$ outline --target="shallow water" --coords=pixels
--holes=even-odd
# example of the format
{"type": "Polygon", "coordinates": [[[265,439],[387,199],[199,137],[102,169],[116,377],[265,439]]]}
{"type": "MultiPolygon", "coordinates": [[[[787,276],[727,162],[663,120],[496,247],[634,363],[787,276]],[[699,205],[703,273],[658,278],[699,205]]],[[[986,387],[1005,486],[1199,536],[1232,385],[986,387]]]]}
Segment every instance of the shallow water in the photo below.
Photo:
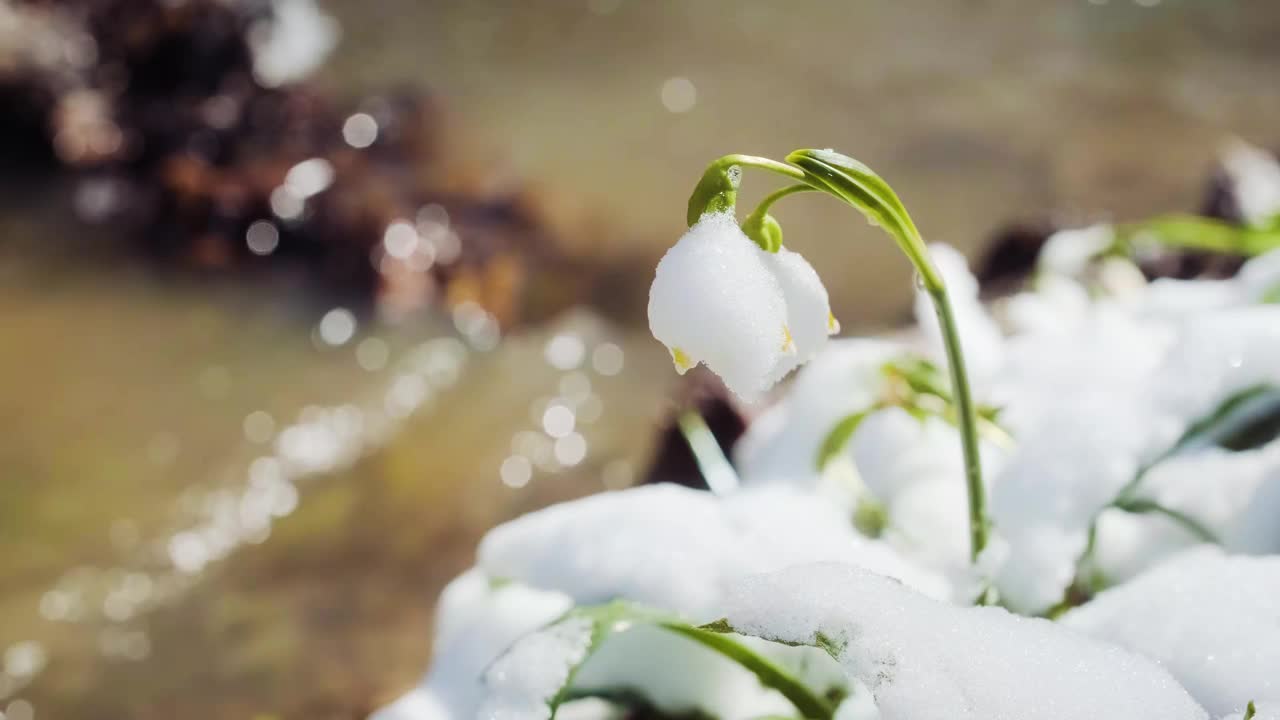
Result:
{"type": "Polygon", "coordinates": [[[663,349],[638,333],[615,330],[585,310],[490,346],[487,338],[469,337],[445,317],[394,327],[366,321],[342,346],[327,346],[316,327],[329,308],[285,291],[178,276],[93,248],[81,229],[62,222],[56,193],[9,198],[44,211],[5,214],[0,234],[17,239],[0,248],[0,321],[7,351],[0,355],[0,468],[0,579],[0,708],[31,701],[41,717],[251,717],[260,712],[357,714],[416,676],[426,657],[430,603],[440,585],[467,565],[480,530],[515,514],[562,498],[629,483],[640,467],[671,376],[663,349]],[[572,433],[558,421],[559,446],[541,427],[549,403],[572,411],[572,433]]]}
{"type": "MultiPolygon", "coordinates": [[[[0,215],[0,695],[6,718],[149,718],[356,717],[414,683],[428,655],[430,605],[441,584],[467,564],[482,528],[546,502],[628,482],[639,469],[673,375],[662,349],[642,332],[613,328],[584,312],[488,347],[444,317],[392,328],[364,319],[352,340],[330,348],[315,329],[332,304],[253,282],[211,282],[120,259],[109,234],[70,224],[62,188],[6,189],[0,215]],[[573,407],[587,456],[561,469],[541,420],[549,398],[573,407]],[[542,461],[523,488],[524,468],[513,453],[542,461]]],[[[604,0],[532,4],[368,0],[328,4],[345,26],[345,40],[319,81],[354,94],[406,83],[442,91],[459,145],[545,187],[563,216],[599,212],[613,231],[593,240],[607,253],[656,252],[679,229],[686,192],[709,158],[730,151],[780,155],[798,145],[836,146],[869,161],[895,184],[927,235],[971,249],[997,224],[1052,212],[1130,217],[1193,205],[1217,143],[1229,132],[1266,142],[1280,107],[1280,88],[1271,82],[1280,12],[1249,2],[1038,2],[805,4],[604,0]]],[[[790,244],[815,258],[847,328],[887,323],[906,308],[907,272],[888,243],[843,209],[816,198],[800,198],[780,212],[790,244]]],[[[582,450],[576,439],[560,448],[569,461],[582,450]]]]}

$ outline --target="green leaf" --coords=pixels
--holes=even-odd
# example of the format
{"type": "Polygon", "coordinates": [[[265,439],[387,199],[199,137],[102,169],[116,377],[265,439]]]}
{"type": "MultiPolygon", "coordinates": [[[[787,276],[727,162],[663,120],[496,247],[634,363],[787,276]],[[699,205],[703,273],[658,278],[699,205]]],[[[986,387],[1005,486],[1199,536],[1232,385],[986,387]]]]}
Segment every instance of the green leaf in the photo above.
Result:
{"type": "Polygon", "coordinates": [[[800,168],[806,175],[807,182],[842,199],[859,211],[873,224],[880,227],[891,235],[908,258],[926,287],[932,293],[940,292],[945,285],[932,263],[919,233],[902,202],[888,184],[866,165],[852,158],[831,150],[803,149],[788,154],[786,161],[800,168]]]}
{"type": "Polygon", "coordinates": [[[1247,388],[1228,397],[1208,415],[1193,423],[1172,446],[1141,467],[1130,481],[1117,495],[1111,506],[1119,507],[1135,500],[1142,480],[1153,467],[1175,455],[1198,448],[1216,446],[1238,451],[1258,447],[1280,435],[1280,388],[1264,384],[1247,388]]]}
{"type": "Polygon", "coordinates": [[[836,457],[841,454],[862,422],[871,414],[883,408],[882,404],[878,403],[864,410],[847,415],[835,424],[823,440],[819,448],[815,461],[818,470],[823,470],[836,457]]]}
{"type": "Polygon", "coordinates": [[[1280,387],[1264,384],[1250,387],[1231,395],[1207,416],[1192,424],[1173,446],[1157,458],[1156,462],[1187,450],[1209,446],[1217,446],[1235,450],[1243,450],[1258,447],[1276,437],[1276,425],[1280,420],[1280,387]]]}
{"type": "Polygon", "coordinates": [[[1171,214],[1148,220],[1117,226],[1117,240],[1121,247],[1127,247],[1131,253],[1133,245],[1147,240],[1171,247],[1247,256],[1255,256],[1280,247],[1280,231],[1274,228],[1255,228],[1243,227],[1220,220],[1193,215],[1171,214]]]}
{"type": "Polygon", "coordinates": [[[1254,701],[1252,700],[1248,702],[1246,710],[1243,716],[1243,720],[1252,720],[1256,714],[1256,709],[1254,701]]]}
{"type": "MultiPolygon", "coordinates": [[[[641,625],[657,627],[690,639],[737,663],[755,675],[764,686],[776,690],[790,701],[804,718],[811,720],[830,720],[835,712],[832,704],[820,694],[811,690],[775,663],[739,641],[708,626],[697,627],[672,614],[641,607],[620,600],[604,605],[574,608],[547,627],[585,619],[591,623],[589,640],[580,660],[569,668],[565,683],[553,697],[546,700],[553,718],[561,705],[580,696],[583,692],[572,687],[580,670],[607,639],[641,625]]],[[[589,690],[591,696],[608,690],[589,690]]]]}
{"type": "Polygon", "coordinates": [[[832,658],[838,661],[847,647],[847,643],[829,637],[820,632],[815,634],[813,642],[793,642],[746,632],[733,627],[726,617],[700,626],[697,629],[712,633],[726,634],[731,633],[754,637],[768,641],[795,647],[812,647],[822,650],[832,658]]]}
{"type": "Polygon", "coordinates": [[[1210,530],[1193,517],[1181,511],[1167,507],[1149,499],[1129,498],[1116,501],[1112,506],[1120,510],[1135,514],[1160,514],[1171,520],[1201,541],[1217,544],[1221,542],[1219,538],[1210,530]]]}

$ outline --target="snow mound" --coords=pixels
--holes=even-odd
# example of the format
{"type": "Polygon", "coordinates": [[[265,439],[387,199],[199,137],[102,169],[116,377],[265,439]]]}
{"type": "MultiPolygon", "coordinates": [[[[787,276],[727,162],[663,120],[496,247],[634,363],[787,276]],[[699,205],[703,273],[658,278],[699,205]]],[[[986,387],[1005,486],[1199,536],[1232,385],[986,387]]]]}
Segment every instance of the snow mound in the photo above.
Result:
{"type": "Polygon", "coordinates": [[[1280,698],[1280,557],[1253,557],[1227,556],[1217,549],[1201,548],[1182,553],[1129,582],[1100,594],[1091,603],[1068,613],[1061,619],[1065,625],[1140,653],[1155,660],[1176,677],[1197,700],[1216,716],[1239,711],[1250,699],[1280,698]]]}
{"type": "Polygon", "coordinates": [[[822,643],[831,648],[847,673],[871,691],[883,720],[1028,720],[1078,720],[1082,718],[1173,720],[1200,720],[1208,715],[1165,670],[1141,656],[1070,631],[1046,620],[1017,617],[1000,608],[961,608],[931,600],[890,579],[857,568],[832,564],[815,564],[747,578],[734,585],[726,604],[728,622],[741,632],[788,643],[822,643]]]}
{"type": "Polygon", "coordinates": [[[674,485],[652,485],[614,493],[601,494],[532,513],[491,531],[481,543],[477,563],[488,575],[567,594],[579,605],[598,604],[621,598],[706,621],[717,618],[726,582],[744,575],[776,569],[797,563],[832,560],[854,564],[897,578],[933,596],[946,597],[950,590],[940,577],[907,564],[887,545],[858,536],[845,515],[817,497],[783,489],[746,490],[726,498],[674,485]]]}

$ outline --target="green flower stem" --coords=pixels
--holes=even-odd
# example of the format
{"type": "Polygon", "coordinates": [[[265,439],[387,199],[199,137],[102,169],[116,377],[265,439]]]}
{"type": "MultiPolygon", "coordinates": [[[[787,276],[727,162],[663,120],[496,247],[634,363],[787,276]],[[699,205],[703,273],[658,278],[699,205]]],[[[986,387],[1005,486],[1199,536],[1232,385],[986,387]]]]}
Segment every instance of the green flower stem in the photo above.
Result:
{"type": "Polygon", "coordinates": [[[709,488],[714,494],[723,495],[735,490],[740,483],[737,473],[722,451],[717,440],[700,413],[694,409],[683,411],[677,418],[677,424],[693,455],[697,466],[709,488]]]}
{"type": "Polygon", "coordinates": [[[747,167],[768,170],[810,185],[811,181],[804,171],[790,164],[777,161],[763,157],[740,154],[731,154],[722,157],[713,162],[711,167],[726,170],[732,166],[747,167]]]}
{"type": "Polygon", "coordinates": [[[776,253],[782,249],[782,231],[780,225],[768,212],[772,205],[782,198],[801,192],[816,191],[815,187],[805,184],[798,184],[779,189],[765,197],[756,208],[741,224],[742,229],[746,235],[758,244],[767,252],[776,253]]]}
{"type": "Polygon", "coordinates": [[[976,562],[987,541],[989,526],[985,513],[986,499],[986,490],[982,475],[977,430],[978,426],[975,407],[967,377],[964,358],[952,309],[945,287],[927,290],[933,302],[941,330],[954,392],[955,405],[958,414],[969,506],[970,540],[970,559],[976,562]]]}
{"type": "Polygon", "coordinates": [[[772,206],[779,200],[790,195],[805,192],[817,191],[819,189],[807,184],[799,184],[784,187],[769,194],[764,198],[760,202],[756,208],[749,217],[765,215],[772,206]]]}

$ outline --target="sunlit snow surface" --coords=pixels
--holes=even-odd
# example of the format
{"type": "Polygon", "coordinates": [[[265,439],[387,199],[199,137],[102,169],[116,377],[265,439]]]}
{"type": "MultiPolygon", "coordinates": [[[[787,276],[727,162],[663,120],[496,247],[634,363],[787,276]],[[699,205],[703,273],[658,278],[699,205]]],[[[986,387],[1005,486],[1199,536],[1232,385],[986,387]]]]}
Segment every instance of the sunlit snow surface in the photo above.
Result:
{"type": "Polygon", "coordinates": [[[1280,557],[1227,556],[1215,549],[1203,548],[1181,554],[1130,582],[1101,594],[1092,602],[1065,615],[1063,624],[1150,657],[1172,673],[1211,713],[1218,715],[1241,711],[1249,700],[1280,701],[1280,557]]]}
{"type": "Polygon", "coordinates": [[[961,608],[928,599],[890,579],[844,565],[815,564],[743,579],[730,590],[725,613],[731,625],[746,633],[787,642],[812,643],[820,636],[836,648],[844,670],[871,690],[883,720],[992,720],[1110,718],[1145,718],[1165,720],[1192,720],[1206,717],[1205,711],[1156,663],[1115,646],[1082,636],[1046,620],[1022,618],[999,608],[961,608]]]}

